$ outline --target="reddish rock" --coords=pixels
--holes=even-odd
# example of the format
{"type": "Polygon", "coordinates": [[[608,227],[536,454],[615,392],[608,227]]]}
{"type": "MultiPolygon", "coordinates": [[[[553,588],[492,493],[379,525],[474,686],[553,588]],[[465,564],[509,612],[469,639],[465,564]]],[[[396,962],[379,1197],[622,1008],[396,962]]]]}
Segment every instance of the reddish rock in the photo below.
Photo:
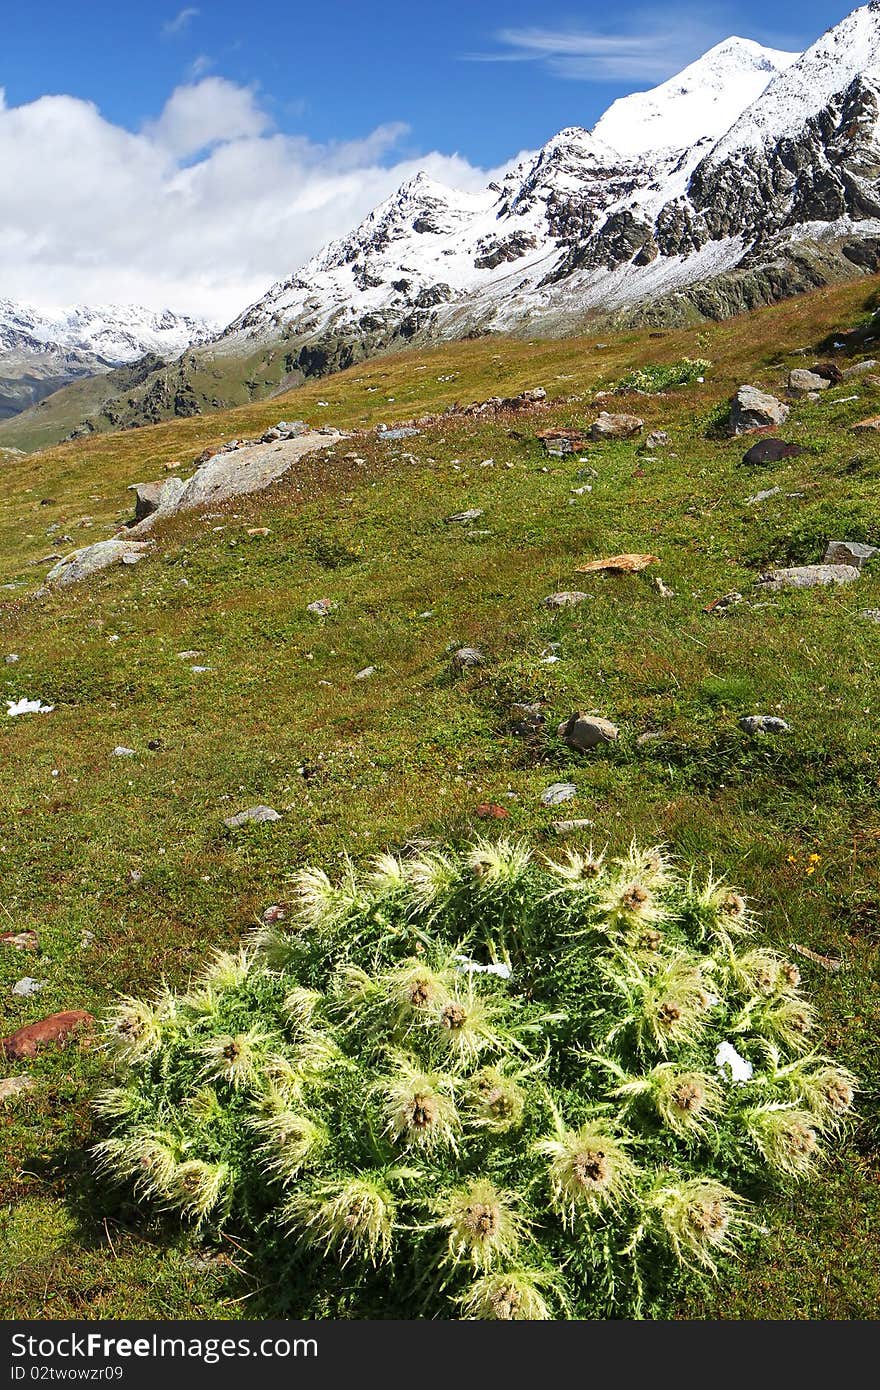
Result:
{"type": "Polygon", "coordinates": [[[31,1024],[23,1026],[7,1037],[0,1039],[0,1050],[7,1058],[14,1060],[32,1057],[44,1046],[65,1041],[80,1027],[90,1027],[94,1022],[93,1016],[84,1010],[71,1010],[55,1014],[31,1024]]]}
{"type": "Polygon", "coordinates": [[[36,932],[31,929],[19,932],[7,932],[0,934],[0,946],[6,946],[21,950],[36,951],[39,947],[39,940],[36,932]]]}
{"type": "Polygon", "coordinates": [[[503,819],[508,818],[509,814],[507,809],[497,804],[491,803],[484,803],[476,807],[476,815],[481,818],[490,819],[503,819]]]}
{"type": "Polygon", "coordinates": [[[858,422],[851,426],[852,431],[856,433],[863,433],[868,434],[880,432],[880,415],[874,417],[870,417],[858,422]]]}

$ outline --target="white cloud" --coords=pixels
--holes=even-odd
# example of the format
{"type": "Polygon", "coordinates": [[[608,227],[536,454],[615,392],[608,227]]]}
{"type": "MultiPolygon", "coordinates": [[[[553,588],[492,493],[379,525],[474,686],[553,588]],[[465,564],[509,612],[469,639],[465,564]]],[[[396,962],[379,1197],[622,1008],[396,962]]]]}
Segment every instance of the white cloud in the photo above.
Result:
{"type": "Polygon", "coordinates": [[[697,9],[661,9],[632,11],[608,28],[585,29],[576,28],[508,27],[494,35],[499,47],[489,52],[466,55],[470,61],[497,63],[536,63],[555,76],[571,80],[655,82],[669,77],[731,32],[724,8],[710,5],[697,9]]]}
{"type": "Polygon", "coordinates": [[[163,36],[170,37],[185,32],[192,20],[199,16],[200,10],[196,7],[185,7],[172,19],[166,22],[162,27],[163,36]]]}
{"type": "Polygon", "coordinates": [[[254,91],[214,76],[175,89],[159,116],[135,133],[107,121],[94,104],[69,96],[46,96],[19,107],[6,107],[0,88],[0,184],[16,194],[5,200],[0,225],[0,294],[51,308],[78,302],[131,302],[197,313],[225,323],[278,279],[288,276],[330,239],[345,234],[377,204],[422,167],[438,180],[465,188],[481,188],[497,171],[477,169],[460,156],[437,153],[407,158],[397,152],[408,127],[399,123],[381,126],[357,141],[323,144],[276,131],[254,91]]]}

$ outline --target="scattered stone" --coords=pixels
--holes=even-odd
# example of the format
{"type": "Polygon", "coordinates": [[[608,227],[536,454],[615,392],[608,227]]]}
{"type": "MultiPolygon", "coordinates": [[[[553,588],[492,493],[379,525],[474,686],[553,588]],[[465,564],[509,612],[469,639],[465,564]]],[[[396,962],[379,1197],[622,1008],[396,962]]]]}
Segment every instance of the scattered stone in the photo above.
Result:
{"type": "Polygon", "coordinates": [[[138,523],[157,510],[162,490],[168,480],[159,480],[140,483],[130,484],[127,490],[134,492],[135,496],[135,506],[134,523],[138,523]]]}
{"type": "Polygon", "coordinates": [[[515,720],[531,729],[538,729],[544,725],[545,719],[537,703],[516,702],[511,705],[511,714],[515,720]]]}
{"type": "Polygon", "coordinates": [[[871,434],[880,432],[880,416],[869,417],[852,425],[850,431],[860,434],[871,434]]]}
{"type": "Polygon", "coordinates": [[[303,420],[290,421],[280,421],[274,426],[269,428],[261,437],[260,442],[265,443],[297,438],[309,432],[307,424],[303,420]]]}
{"type": "Polygon", "coordinates": [[[604,559],[595,560],[576,568],[576,573],[588,573],[605,571],[627,573],[638,573],[645,569],[651,564],[659,562],[659,557],[650,554],[624,553],[604,559]]]}
{"type": "Polygon", "coordinates": [[[247,823],[263,823],[281,820],[280,814],[271,807],[260,805],[242,811],[224,820],[224,824],[230,829],[236,829],[247,823]]]}
{"type": "Polygon", "coordinates": [[[322,617],[328,616],[338,605],[335,601],[325,598],[311,602],[306,605],[308,611],[322,617]]]}
{"type": "Polygon", "coordinates": [[[554,428],[542,432],[537,435],[538,440],[542,443],[547,454],[552,457],[561,457],[575,453],[579,453],[587,446],[588,438],[584,432],[576,429],[554,428]]]}
{"type": "Polygon", "coordinates": [[[445,518],[446,524],[466,524],[476,520],[484,515],[484,510],[475,508],[466,510],[462,512],[451,515],[445,518]]]}
{"type": "Polygon", "coordinates": [[[505,808],[495,803],[484,803],[475,807],[475,814],[482,819],[505,819],[509,817],[509,811],[505,808]]]}
{"type": "Polygon", "coordinates": [[[798,368],[791,371],[788,378],[788,390],[795,394],[807,394],[827,390],[831,384],[830,380],[806,369],[798,368]]]}
{"type": "Polygon", "coordinates": [[[668,432],[661,430],[650,432],[644,442],[644,448],[652,451],[667,445],[669,441],[668,432]]]}
{"type": "Polygon", "coordinates": [[[730,426],[732,434],[736,436],[749,432],[784,423],[790,412],[790,408],[773,396],[750,385],[744,385],[739,388],[731,403],[730,426]]]}
{"type": "Polygon", "coordinates": [[[880,624],[880,609],[866,609],[860,611],[860,617],[873,622],[880,624]]]}
{"type": "Polygon", "coordinates": [[[880,553],[880,548],[864,543],[852,541],[829,541],[823,563],[833,565],[851,565],[861,570],[867,561],[880,553]]]}
{"type": "Polygon", "coordinates": [[[39,940],[36,932],[30,929],[19,932],[6,932],[0,935],[0,946],[6,946],[18,950],[35,951],[39,950],[39,940]]]}
{"type": "Polygon", "coordinates": [[[15,717],[25,714],[35,713],[42,714],[54,711],[54,706],[45,705],[39,700],[32,700],[25,697],[17,701],[7,701],[7,717],[15,717]]]}
{"type": "Polygon", "coordinates": [[[89,1027],[94,1023],[94,1016],[80,1009],[56,1013],[32,1024],[26,1025],[0,1040],[0,1051],[11,1060],[30,1058],[46,1045],[66,1041],[78,1028],[89,1027]]]}
{"type": "Polygon", "coordinates": [[[654,584],[661,598],[666,599],[674,597],[675,592],[670,586],[666,585],[661,577],[655,575],[654,584]]]}
{"type": "Polygon", "coordinates": [[[602,411],[590,431],[590,437],[597,441],[613,439],[629,439],[639,434],[644,427],[644,422],[641,418],[628,414],[612,414],[602,411]]]}
{"type": "Polygon", "coordinates": [[[120,563],[134,564],[145,558],[152,546],[152,542],[143,542],[114,537],[75,551],[62,559],[46,575],[47,586],[65,587],[81,581],[110,566],[120,563]]]}
{"type": "Polygon", "coordinates": [[[403,439],[419,435],[422,433],[421,429],[413,426],[401,426],[396,428],[378,430],[379,437],[385,442],[403,439]]]}
{"type": "Polygon", "coordinates": [[[828,362],[816,363],[810,370],[813,374],[823,378],[831,385],[838,385],[843,379],[843,372],[839,366],[833,363],[828,362]]]}
{"type": "Polygon", "coordinates": [[[743,595],[736,591],[731,591],[712,601],[702,609],[704,613],[713,613],[720,615],[743,600],[743,595]]]}
{"type": "Polygon", "coordinates": [[[637,746],[642,747],[646,746],[650,743],[663,740],[665,736],[662,731],[650,730],[642,733],[636,740],[637,746]]]}
{"type": "Polygon", "coordinates": [[[182,651],[177,654],[178,658],[185,661],[191,661],[196,660],[204,656],[204,651],[194,649],[182,651]]]}
{"type": "Polygon", "coordinates": [[[592,820],[584,818],[556,821],[551,823],[551,828],[558,837],[566,837],[583,833],[592,828],[594,824],[592,820]]]}
{"type": "Polygon", "coordinates": [[[485,662],[485,656],[479,649],[465,646],[453,651],[451,662],[454,670],[458,672],[468,669],[483,666],[485,662]]]}
{"type": "Polygon", "coordinates": [[[29,997],[37,993],[45,987],[45,981],[41,981],[31,977],[23,977],[14,984],[12,988],[12,994],[21,997],[29,997]]]}
{"type": "Polygon", "coordinates": [[[842,960],[829,957],[796,943],[789,943],[789,949],[802,956],[820,965],[825,969],[831,972],[839,972],[843,966],[842,960]]]}
{"type": "Polygon", "coordinates": [[[619,736],[619,729],[610,721],[602,717],[589,715],[579,712],[574,712],[558,726],[557,734],[567,745],[580,751],[587,751],[602,744],[616,741],[619,736]]]}
{"type": "Polygon", "coordinates": [[[128,877],[129,883],[133,886],[138,886],[143,881],[144,875],[142,871],[137,869],[133,869],[129,871],[128,877]]]}
{"type": "Polygon", "coordinates": [[[869,359],[861,362],[850,365],[842,370],[841,375],[843,379],[851,379],[875,370],[880,364],[877,360],[869,359]]]}
{"type": "Polygon", "coordinates": [[[359,681],[363,681],[368,679],[375,674],[376,668],[372,665],[371,665],[364,668],[355,674],[354,679],[359,681]]]}
{"type": "Polygon", "coordinates": [[[23,1093],[34,1088],[35,1082],[33,1078],[26,1074],[0,1079],[0,1102],[13,1100],[23,1093]]]}
{"type": "Polygon", "coordinates": [[[738,720],[739,727],[749,734],[760,734],[767,733],[776,734],[788,732],[790,727],[786,721],[775,716],[765,715],[752,715],[743,717],[738,720]]]}
{"type": "Polygon", "coordinates": [[[581,591],[562,591],[548,596],[543,601],[545,606],[552,608],[562,608],[575,606],[589,599],[590,595],[581,591]]]}
{"type": "Polygon", "coordinates": [[[136,756],[136,750],[122,745],[117,745],[112,751],[112,756],[117,757],[127,757],[136,756]]]}
{"type": "Polygon", "coordinates": [[[747,466],[762,466],[769,463],[775,463],[787,458],[799,457],[804,451],[800,445],[773,438],[765,438],[753,444],[743,457],[742,463],[747,466]]]}
{"type": "Polygon", "coordinates": [[[20,659],[18,653],[9,653],[5,655],[4,660],[5,664],[10,665],[17,663],[20,659]]]}
{"type": "Polygon", "coordinates": [[[855,565],[841,564],[816,564],[777,569],[760,576],[758,582],[767,591],[775,592],[785,588],[808,588],[827,585],[851,583],[859,578],[860,571],[855,565]]]}
{"type": "Polygon", "coordinates": [[[760,503],[769,499],[781,493],[781,488],[777,486],[760,492],[747,498],[746,503],[751,505],[760,503]]]}
{"type": "Polygon", "coordinates": [[[546,805],[554,805],[563,803],[577,796],[577,787],[571,783],[553,783],[541,794],[541,802],[546,805]]]}
{"type": "Polygon", "coordinates": [[[247,528],[246,534],[250,537],[267,537],[270,533],[270,527],[253,527],[251,528],[247,528]]]}
{"type": "Polygon", "coordinates": [[[262,920],[266,925],[271,925],[286,919],[289,905],[286,903],[280,903],[271,905],[265,909],[262,915],[262,920]]]}

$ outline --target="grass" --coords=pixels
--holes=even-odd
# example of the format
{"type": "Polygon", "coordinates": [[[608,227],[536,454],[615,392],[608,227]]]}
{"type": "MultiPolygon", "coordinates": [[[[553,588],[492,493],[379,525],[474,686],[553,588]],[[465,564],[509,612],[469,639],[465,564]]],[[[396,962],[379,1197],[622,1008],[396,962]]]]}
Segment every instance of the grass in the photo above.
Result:
{"type": "MultiPolygon", "coordinates": [[[[81,441],[4,464],[0,532],[0,609],[0,651],[21,659],[0,669],[0,695],[54,703],[53,714],[1,720],[0,913],[8,928],[38,930],[38,956],[0,947],[0,1031],[64,1008],[104,1009],[117,991],[148,991],[160,976],[181,987],[214,946],[236,942],[304,861],[326,865],[424,837],[458,839],[481,827],[476,807],[494,801],[510,812],[502,828],[549,848],[558,815],[590,817],[597,844],[658,840],[738,881],[759,907],[769,944],[795,943],[845,962],[839,974],[800,959],[834,1053],[867,1082],[861,1126],[819,1184],[771,1206],[766,1237],[716,1285],[697,1285],[670,1309],[670,1317],[871,1317],[880,1297],[875,1255],[880,1209],[875,1128],[880,907],[876,659],[879,629],[859,612],[880,606],[880,571],[875,561],[853,587],[785,593],[712,616],[704,606],[732,589],[754,599],[755,576],[770,563],[820,560],[827,538],[880,539],[880,446],[847,432],[851,422],[880,410],[880,391],[860,380],[795,407],[783,433],[806,452],[765,470],[741,467],[746,442],[707,437],[741,381],[779,390],[799,350],[862,318],[878,283],[861,281],[697,330],[545,343],[484,339],[381,359],[262,405],[81,441]],[[539,414],[495,420],[453,417],[393,446],[368,433],[304,461],[301,471],[264,494],[165,524],[154,557],[49,599],[29,599],[48,567],[41,557],[107,536],[131,510],[125,488],[179,459],[187,469],[204,447],[293,416],[360,429],[539,384],[556,402],[539,414]],[[587,460],[547,458],[534,437],[539,428],[590,423],[599,407],[634,411],[671,436],[667,449],[645,456],[634,442],[592,446],[587,460]],[[628,370],[708,357],[706,379],[663,394],[594,400],[628,370]],[[621,726],[620,740],[582,757],[557,741],[554,726],[576,708],[599,711],[621,726]],[[628,550],[654,552],[661,562],[639,576],[577,575],[579,563],[628,550]],[[512,734],[511,703],[541,700],[548,733],[527,741],[512,734]],[[749,712],[779,713],[792,727],[786,737],[750,739],[736,725],[749,712]],[[227,832],[223,817],[263,802],[283,813],[281,821],[227,832]],[[454,679],[448,651],[461,643],[482,648],[486,666],[454,679]],[[580,607],[555,616],[540,600],[563,587],[591,594],[580,607]],[[561,809],[542,806],[544,787],[572,779],[579,796],[561,809]],[[469,506],[485,509],[473,535],[443,519],[469,506]],[[10,988],[24,974],[46,981],[41,994],[21,1000],[10,988]],[[340,605],[328,619],[313,618],[305,604],[326,596],[340,605]],[[744,499],[775,485],[782,491],[759,505],[744,499]],[[654,573],[676,592],[661,599],[654,573]]],[[[272,1299],[241,1250],[202,1251],[191,1235],[141,1220],[88,1176],[89,1095],[103,1064],[86,1040],[6,1069],[31,1073],[37,1087],[3,1108],[5,1164],[0,1173],[0,1311],[6,1316],[168,1316],[261,1316],[272,1299]]]]}

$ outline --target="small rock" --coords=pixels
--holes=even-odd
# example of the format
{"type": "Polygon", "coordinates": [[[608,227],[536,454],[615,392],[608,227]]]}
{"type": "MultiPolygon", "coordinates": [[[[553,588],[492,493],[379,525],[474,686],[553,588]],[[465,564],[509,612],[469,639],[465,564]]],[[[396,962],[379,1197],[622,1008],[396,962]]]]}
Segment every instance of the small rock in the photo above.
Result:
{"type": "Polygon", "coordinates": [[[590,431],[591,438],[597,441],[613,439],[629,439],[640,433],[644,426],[644,421],[637,416],[626,414],[612,414],[602,411],[590,431]]]}
{"type": "Polygon", "coordinates": [[[706,613],[713,613],[720,615],[743,600],[743,595],[736,591],[730,591],[714,600],[704,607],[703,611],[706,613]]]}
{"type": "Polygon", "coordinates": [[[571,783],[553,783],[541,794],[541,802],[546,805],[554,805],[562,803],[574,798],[577,794],[577,787],[571,783]]]}
{"type": "Polygon", "coordinates": [[[805,369],[798,368],[791,371],[788,378],[788,389],[795,394],[807,394],[826,390],[830,387],[831,383],[828,379],[805,369]]]}
{"type": "Polygon", "coordinates": [[[134,523],[138,523],[154,513],[158,509],[160,497],[165,480],[130,484],[127,490],[135,492],[135,506],[134,523]]]}
{"type": "Polygon", "coordinates": [[[575,712],[558,726],[557,734],[567,745],[580,751],[587,751],[599,745],[617,740],[619,736],[619,729],[607,719],[601,717],[587,715],[580,712],[575,712]]]}
{"type": "Polygon", "coordinates": [[[813,374],[823,378],[832,385],[838,385],[843,379],[843,371],[836,364],[828,362],[816,363],[810,370],[813,374]]]}
{"type": "Polygon", "coordinates": [[[545,721],[539,705],[535,703],[515,702],[510,706],[510,711],[513,718],[522,724],[534,729],[542,727],[545,721]]]}
{"type": "Polygon", "coordinates": [[[762,491],[747,498],[746,503],[750,505],[758,504],[771,498],[781,493],[781,488],[777,486],[773,488],[762,491]]]}
{"type": "Polygon", "coordinates": [[[867,620],[880,624],[880,609],[867,609],[861,610],[859,616],[867,620]]]}
{"type": "Polygon", "coordinates": [[[751,715],[739,719],[738,723],[739,727],[749,734],[768,733],[778,734],[789,731],[789,726],[786,721],[775,716],[765,715],[751,715]]]}
{"type": "Polygon", "coordinates": [[[372,665],[364,668],[355,674],[354,679],[359,681],[363,681],[368,679],[375,674],[376,668],[372,665]]]}
{"type": "Polygon", "coordinates": [[[790,412],[789,407],[771,395],[750,385],[743,385],[737,392],[731,405],[730,424],[732,434],[737,435],[784,423],[790,412]]]}
{"type": "Polygon", "coordinates": [[[22,977],[12,988],[12,994],[21,997],[28,997],[40,991],[45,985],[45,981],[40,981],[32,977],[22,977]]]}
{"type": "Polygon", "coordinates": [[[127,757],[136,756],[136,750],[118,744],[112,751],[112,756],[117,757],[127,757]]]}
{"type": "Polygon", "coordinates": [[[638,747],[643,747],[651,743],[662,740],[665,736],[662,731],[652,730],[648,730],[639,735],[636,741],[638,747]]]}
{"type": "Polygon", "coordinates": [[[262,823],[278,821],[282,818],[279,813],[272,808],[263,805],[259,805],[242,811],[230,817],[224,819],[224,824],[231,829],[236,829],[247,823],[262,823]]]}
{"type": "Polygon", "coordinates": [[[393,441],[420,435],[422,431],[414,426],[403,426],[390,429],[384,429],[379,432],[380,438],[386,442],[390,440],[393,441]]]}
{"type": "Polygon", "coordinates": [[[665,599],[674,597],[675,591],[669,586],[657,575],[654,579],[655,586],[660,596],[665,599]]]}
{"type": "Polygon", "coordinates": [[[560,608],[576,606],[588,599],[590,595],[581,591],[563,591],[549,595],[544,600],[544,605],[551,608],[560,608]]]}
{"type": "Polygon", "coordinates": [[[505,819],[509,817],[509,811],[505,808],[495,803],[484,803],[475,807],[475,814],[482,819],[505,819]]]}
{"type": "Polygon", "coordinates": [[[179,659],[187,661],[195,661],[204,656],[204,652],[200,650],[186,650],[176,653],[179,659]]]}
{"type": "Polygon", "coordinates": [[[759,577],[759,584],[767,591],[775,592],[785,588],[806,588],[855,582],[859,577],[860,571],[855,565],[839,564],[818,564],[813,565],[789,567],[773,570],[759,577]]]}
{"type": "Polygon", "coordinates": [[[338,606],[336,602],[332,600],[324,598],[312,602],[306,605],[308,611],[322,617],[327,616],[338,606]]]}
{"type": "Polygon", "coordinates": [[[46,583],[51,586],[65,587],[81,581],[109,566],[119,563],[134,564],[145,558],[153,543],[134,541],[115,537],[72,552],[53,567],[46,576],[46,583]]]}
{"type": "Polygon", "coordinates": [[[483,666],[485,662],[484,654],[478,649],[471,647],[462,647],[455,650],[450,661],[455,671],[462,671],[466,669],[483,666]]]}
{"type": "Polygon", "coordinates": [[[81,1027],[90,1027],[94,1022],[94,1016],[80,1009],[57,1013],[32,1024],[26,1025],[0,1040],[0,1053],[4,1053],[7,1058],[14,1060],[32,1057],[45,1045],[63,1042],[81,1027]]]}
{"type": "Polygon", "coordinates": [[[851,431],[860,434],[872,434],[880,432],[880,416],[869,417],[856,423],[851,426],[851,431]]]}
{"type": "Polygon", "coordinates": [[[265,909],[262,915],[262,920],[266,925],[271,925],[286,919],[288,911],[288,904],[284,903],[280,903],[271,905],[265,909]]]}
{"type": "Polygon", "coordinates": [[[143,872],[137,869],[133,869],[129,871],[128,878],[129,883],[133,886],[138,886],[143,880],[144,876],[143,872]]]}
{"type": "Polygon", "coordinates": [[[593,827],[594,821],[584,818],[575,819],[555,821],[551,823],[551,828],[556,835],[562,837],[579,834],[593,827]]]}
{"type": "Polygon", "coordinates": [[[796,457],[804,452],[800,445],[773,438],[765,438],[753,444],[743,457],[742,463],[747,466],[760,466],[778,462],[785,458],[796,457]]]}
{"type": "Polygon", "coordinates": [[[850,379],[875,370],[880,364],[877,360],[869,359],[858,363],[853,364],[843,369],[841,373],[843,379],[850,379]]]}
{"type": "Polygon", "coordinates": [[[0,1079],[0,1102],[12,1100],[21,1094],[34,1088],[35,1082],[33,1078],[26,1074],[0,1079]]]}
{"type": "Polygon", "coordinates": [[[249,537],[267,537],[270,533],[270,527],[250,527],[252,528],[247,528],[246,533],[249,537]]]}
{"type": "Polygon", "coordinates": [[[466,524],[476,520],[484,515],[484,510],[475,508],[463,511],[459,513],[451,515],[445,518],[446,524],[466,524]]]}
{"type": "Polygon", "coordinates": [[[10,665],[17,663],[20,659],[18,653],[10,653],[5,655],[4,660],[5,664],[10,665]]]}
{"type": "Polygon", "coordinates": [[[655,450],[668,444],[669,438],[667,431],[660,430],[649,433],[644,442],[644,448],[648,450],[655,450]]]}
{"type": "Polygon", "coordinates": [[[880,553],[880,548],[864,543],[852,541],[829,541],[823,561],[824,564],[837,565],[851,565],[861,570],[865,563],[880,553]]]}
{"type": "Polygon", "coordinates": [[[20,932],[6,932],[0,935],[0,946],[6,946],[18,950],[37,951],[39,947],[39,941],[37,933],[32,930],[25,930],[20,932]]]}

